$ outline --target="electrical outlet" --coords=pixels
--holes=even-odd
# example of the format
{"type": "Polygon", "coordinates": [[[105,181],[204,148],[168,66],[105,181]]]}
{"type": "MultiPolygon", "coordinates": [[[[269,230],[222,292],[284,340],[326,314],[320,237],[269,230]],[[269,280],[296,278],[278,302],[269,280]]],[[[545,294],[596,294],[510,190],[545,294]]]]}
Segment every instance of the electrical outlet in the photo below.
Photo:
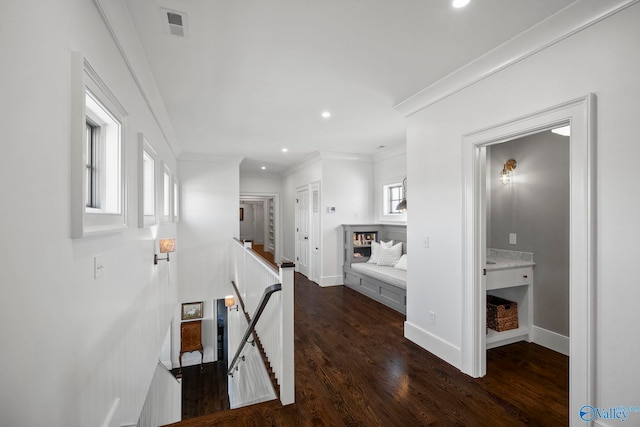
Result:
{"type": "Polygon", "coordinates": [[[517,243],[517,234],[515,233],[510,233],[509,236],[509,244],[516,245],[517,243]]]}
{"type": "Polygon", "coordinates": [[[436,313],[433,311],[429,311],[429,321],[430,325],[436,325],[436,313]]]}

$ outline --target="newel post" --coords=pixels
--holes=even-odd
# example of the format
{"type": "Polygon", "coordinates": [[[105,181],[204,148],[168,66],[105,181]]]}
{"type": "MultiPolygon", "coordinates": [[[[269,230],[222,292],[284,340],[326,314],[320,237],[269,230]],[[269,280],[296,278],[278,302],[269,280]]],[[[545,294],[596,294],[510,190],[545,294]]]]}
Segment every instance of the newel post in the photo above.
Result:
{"type": "Polygon", "coordinates": [[[282,360],[282,382],[280,385],[280,400],[283,405],[291,404],[295,402],[295,376],[294,353],[294,274],[295,264],[292,262],[281,262],[279,270],[280,278],[282,286],[282,308],[281,312],[282,338],[282,345],[283,349],[282,360]]]}

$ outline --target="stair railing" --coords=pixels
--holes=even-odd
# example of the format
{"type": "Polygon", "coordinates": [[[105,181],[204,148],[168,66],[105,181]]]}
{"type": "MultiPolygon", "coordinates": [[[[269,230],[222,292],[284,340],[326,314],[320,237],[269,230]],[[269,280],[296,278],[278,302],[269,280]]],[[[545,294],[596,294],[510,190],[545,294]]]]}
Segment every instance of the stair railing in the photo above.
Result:
{"type": "Polygon", "coordinates": [[[260,318],[269,300],[274,293],[282,290],[282,285],[278,283],[270,286],[264,290],[263,294],[257,309],[239,344],[235,354],[229,365],[229,368],[227,372],[228,375],[233,376],[233,371],[246,344],[250,342],[249,338],[251,337],[260,318]]]}

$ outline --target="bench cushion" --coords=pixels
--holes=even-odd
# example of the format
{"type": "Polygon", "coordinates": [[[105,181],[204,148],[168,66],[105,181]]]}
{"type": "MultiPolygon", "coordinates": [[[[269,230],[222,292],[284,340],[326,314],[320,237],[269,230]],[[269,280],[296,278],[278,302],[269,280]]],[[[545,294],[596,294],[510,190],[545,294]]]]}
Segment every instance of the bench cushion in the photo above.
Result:
{"type": "Polygon", "coordinates": [[[406,276],[407,272],[393,267],[383,266],[379,266],[374,264],[364,263],[352,263],[350,268],[360,273],[406,290],[406,276]]]}

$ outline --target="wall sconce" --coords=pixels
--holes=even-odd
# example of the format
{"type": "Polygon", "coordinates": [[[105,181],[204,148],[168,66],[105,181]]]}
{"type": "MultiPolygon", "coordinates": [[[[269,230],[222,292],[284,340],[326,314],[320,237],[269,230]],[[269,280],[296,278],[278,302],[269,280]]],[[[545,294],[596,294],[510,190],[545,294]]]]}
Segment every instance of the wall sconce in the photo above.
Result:
{"type": "Polygon", "coordinates": [[[235,304],[235,300],[233,295],[228,295],[226,296],[225,297],[225,306],[231,311],[235,310],[236,311],[238,310],[238,306],[235,304]]]}
{"type": "Polygon", "coordinates": [[[405,177],[402,182],[403,188],[403,196],[402,200],[396,207],[396,211],[403,211],[403,212],[407,210],[407,206],[406,193],[407,195],[406,186],[407,178],[405,177]]]}
{"type": "Polygon", "coordinates": [[[174,252],[175,250],[175,239],[160,239],[159,244],[160,249],[160,253],[165,253],[168,255],[164,258],[159,258],[157,254],[154,254],[154,265],[157,265],[159,260],[166,260],[168,263],[170,260],[169,253],[174,252]]]}
{"type": "Polygon", "coordinates": [[[511,182],[511,172],[516,168],[517,164],[517,162],[513,159],[509,159],[504,165],[502,170],[500,174],[500,179],[503,185],[505,185],[511,182]]]}

